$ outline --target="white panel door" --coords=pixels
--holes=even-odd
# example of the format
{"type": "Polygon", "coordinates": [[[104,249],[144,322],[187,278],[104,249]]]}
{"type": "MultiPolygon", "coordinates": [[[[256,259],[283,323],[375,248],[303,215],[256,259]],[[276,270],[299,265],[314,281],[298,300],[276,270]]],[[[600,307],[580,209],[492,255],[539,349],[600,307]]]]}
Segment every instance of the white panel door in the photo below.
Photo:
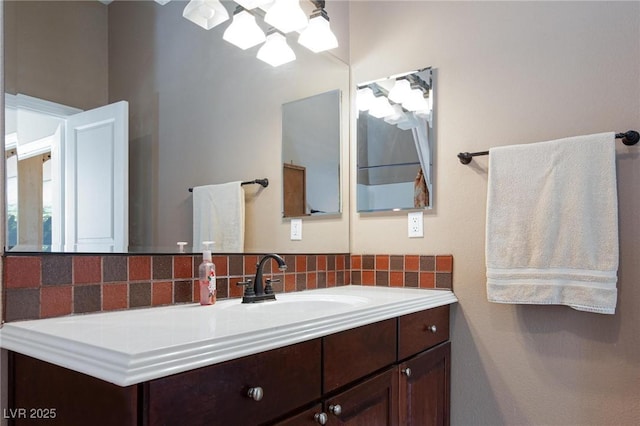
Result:
{"type": "Polygon", "coordinates": [[[64,250],[76,252],[126,252],[128,248],[128,102],[123,101],[77,114],[67,119],[66,136],[62,153],[64,176],[64,250]]]}

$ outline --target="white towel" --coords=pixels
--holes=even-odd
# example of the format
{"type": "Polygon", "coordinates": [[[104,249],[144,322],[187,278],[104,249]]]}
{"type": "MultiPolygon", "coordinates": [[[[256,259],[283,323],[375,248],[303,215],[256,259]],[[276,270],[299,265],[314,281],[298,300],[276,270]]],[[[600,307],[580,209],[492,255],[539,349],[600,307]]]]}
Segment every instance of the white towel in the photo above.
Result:
{"type": "Polygon", "coordinates": [[[531,144],[501,147],[490,150],[486,237],[487,292],[490,302],[533,304],[563,304],[578,310],[607,314],[615,313],[617,294],[616,286],[618,263],[618,223],[614,133],[605,133],[531,144]]]}
{"type": "Polygon", "coordinates": [[[193,187],[193,242],[195,251],[201,250],[203,241],[215,241],[214,251],[218,252],[231,253],[244,253],[245,206],[244,197],[244,191],[240,181],[221,184],[193,187]]]}

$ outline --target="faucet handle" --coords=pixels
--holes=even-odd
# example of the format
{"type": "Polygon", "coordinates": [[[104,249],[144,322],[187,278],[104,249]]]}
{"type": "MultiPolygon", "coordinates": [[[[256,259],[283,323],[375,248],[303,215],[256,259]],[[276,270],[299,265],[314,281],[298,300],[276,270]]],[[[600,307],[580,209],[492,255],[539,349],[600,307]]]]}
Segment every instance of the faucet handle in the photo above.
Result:
{"type": "Polygon", "coordinates": [[[251,279],[250,279],[246,281],[239,282],[235,285],[240,286],[245,286],[244,295],[245,296],[254,296],[255,294],[251,279]]]}
{"type": "Polygon", "coordinates": [[[271,285],[273,283],[279,283],[280,281],[280,279],[266,279],[266,283],[264,289],[265,294],[272,294],[274,293],[273,289],[271,285]]]}

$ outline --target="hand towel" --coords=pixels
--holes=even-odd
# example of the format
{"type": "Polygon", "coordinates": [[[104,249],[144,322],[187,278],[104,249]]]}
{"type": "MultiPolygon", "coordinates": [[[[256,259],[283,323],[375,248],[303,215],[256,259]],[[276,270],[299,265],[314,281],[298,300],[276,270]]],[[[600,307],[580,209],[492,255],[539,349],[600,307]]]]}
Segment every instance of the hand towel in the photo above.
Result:
{"type": "Polygon", "coordinates": [[[193,187],[193,242],[195,251],[202,250],[202,241],[215,241],[214,249],[216,252],[233,253],[244,253],[244,246],[245,210],[244,191],[240,181],[221,184],[193,187]]]}
{"type": "Polygon", "coordinates": [[[604,133],[530,144],[501,147],[490,149],[486,236],[487,293],[489,301],[498,303],[555,304],[567,305],[577,310],[607,314],[614,314],[617,298],[618,240],[618,223],[614,133],[604,133]]]}

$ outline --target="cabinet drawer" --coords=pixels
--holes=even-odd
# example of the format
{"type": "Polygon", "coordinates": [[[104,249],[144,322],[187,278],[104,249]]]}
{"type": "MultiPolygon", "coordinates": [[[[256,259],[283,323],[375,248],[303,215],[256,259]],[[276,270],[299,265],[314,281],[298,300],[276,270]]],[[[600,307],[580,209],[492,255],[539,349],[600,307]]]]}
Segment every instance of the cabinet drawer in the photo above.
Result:
{"type": "Polygon", "coordinates": [[[449,339],[449,305],[439,307],[403,316],[398,319],[398,358],[401,360],[434,346],[449,339]]]}
{"type": "Polygon", "coordinates": [[[331,391],[394,363],[396,351],[396,319],[387,320],[345,331],[325,337],[323,347],[324,375],[324,392],[331,391]]]}
{"type": "Polygon", "coordinates": [[[199,424],[259,424],[280,416],[320,397],[321,393],[321,346],[319,338],[305,342],[265,352],[156,380],[149,382],[147,390],[149,425],[199,424]],[[263,390],[262,399],[258,402],[248,396],[249,389],[259,387],[263,390]]]}

